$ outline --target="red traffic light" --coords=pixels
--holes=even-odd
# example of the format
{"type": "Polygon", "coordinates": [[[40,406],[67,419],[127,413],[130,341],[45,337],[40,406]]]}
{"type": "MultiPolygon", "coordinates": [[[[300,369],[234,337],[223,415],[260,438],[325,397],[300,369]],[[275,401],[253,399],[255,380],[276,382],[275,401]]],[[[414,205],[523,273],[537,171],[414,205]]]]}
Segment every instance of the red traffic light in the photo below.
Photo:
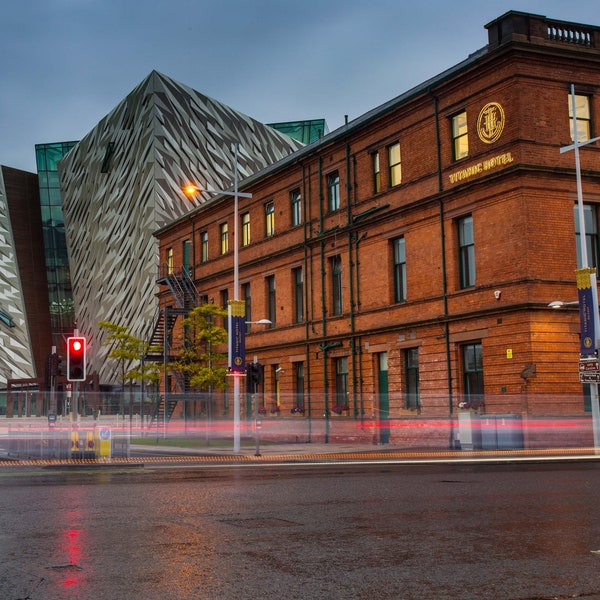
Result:
{"type": "Polygon", "coordinates": [[[86,339],[83,337],[69,337],[67,340],[67,380],[72,381],[84,381],[86,377],[86,339]]]}

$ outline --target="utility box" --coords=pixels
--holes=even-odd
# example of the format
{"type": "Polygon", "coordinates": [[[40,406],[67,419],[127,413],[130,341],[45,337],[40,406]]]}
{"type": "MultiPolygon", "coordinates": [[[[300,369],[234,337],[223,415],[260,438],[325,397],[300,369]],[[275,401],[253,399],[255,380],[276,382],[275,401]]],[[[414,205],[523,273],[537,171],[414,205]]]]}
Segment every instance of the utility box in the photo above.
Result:
{"type": "Polygon", "coordinates": [[[522,421],[522,416],[517,414],[495,415],[496,414],[489,415],[487,414],[481,417],[481,438],[483,450],[503,450],[522,449],[524,446],[524,439],[522,421]]]}

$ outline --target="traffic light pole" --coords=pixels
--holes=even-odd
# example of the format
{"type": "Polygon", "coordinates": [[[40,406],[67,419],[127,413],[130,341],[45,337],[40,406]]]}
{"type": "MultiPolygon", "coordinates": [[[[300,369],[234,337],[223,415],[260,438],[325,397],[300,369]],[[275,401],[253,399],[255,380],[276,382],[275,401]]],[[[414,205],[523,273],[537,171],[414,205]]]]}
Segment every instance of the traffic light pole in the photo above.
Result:
{"type": "Polygon", "coordinates": [[[56,346],[52,346],[51,355],[50,382],[50,413],[56,415],[57,408],[56,403],[56,384],[58,364],[58,357],[56,353],[56,346]]]}

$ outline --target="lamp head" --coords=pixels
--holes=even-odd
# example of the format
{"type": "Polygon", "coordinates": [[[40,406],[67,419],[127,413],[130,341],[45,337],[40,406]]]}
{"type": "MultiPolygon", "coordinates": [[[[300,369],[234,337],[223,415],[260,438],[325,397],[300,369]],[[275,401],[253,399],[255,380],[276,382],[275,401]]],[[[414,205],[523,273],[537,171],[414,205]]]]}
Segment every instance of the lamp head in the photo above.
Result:
{"type": "Polygon", "coordinates": [[[197,185],[189,183],[191,184],[186,184],[183,188],[184,194],[189,197],[191,197],[195,195],[200,192],[200,188],[197,185]]]}

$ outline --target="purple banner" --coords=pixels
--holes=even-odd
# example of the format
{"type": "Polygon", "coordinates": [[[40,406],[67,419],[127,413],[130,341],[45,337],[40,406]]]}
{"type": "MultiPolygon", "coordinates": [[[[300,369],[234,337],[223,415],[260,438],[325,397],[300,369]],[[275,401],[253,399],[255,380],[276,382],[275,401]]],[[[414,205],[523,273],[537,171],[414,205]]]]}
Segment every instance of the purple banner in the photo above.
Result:
{"type": "Polygon", "coordinates": [[[577,272],[577,283],[579,304],[580,326],[580,354],[588,356],[596,354],[596,341],[595,322],[593,292],[591,284],[591,269],[579,269],[577,272]]]}
{"type": "Polygon", "coordinates": [[[246,327],[245,320],[245,301],[234,300],[229,302],[228,308],[229,336],[229,341],[228,364],[230,372],[245,372],[245,331],[246,327]]]}

